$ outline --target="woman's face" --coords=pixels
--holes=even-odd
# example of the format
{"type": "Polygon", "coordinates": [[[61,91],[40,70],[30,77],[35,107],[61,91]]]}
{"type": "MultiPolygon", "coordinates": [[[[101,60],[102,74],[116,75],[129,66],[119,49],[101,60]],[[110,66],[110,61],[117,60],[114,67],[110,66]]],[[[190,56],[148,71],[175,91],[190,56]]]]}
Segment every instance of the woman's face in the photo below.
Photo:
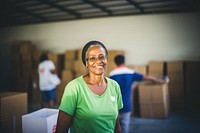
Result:
{"type": "Polygon", "coordinates": [[[101,46],[97,45],[90,47],[87,52],[86,55],[87,59],[86,57],[86,65],[88,72],[93,74],[96,75],[100,75],[104,74],[104,73],[106,69],[107,63],[107,59],[106,55],[107,56],[105,51],[101,46]]]}

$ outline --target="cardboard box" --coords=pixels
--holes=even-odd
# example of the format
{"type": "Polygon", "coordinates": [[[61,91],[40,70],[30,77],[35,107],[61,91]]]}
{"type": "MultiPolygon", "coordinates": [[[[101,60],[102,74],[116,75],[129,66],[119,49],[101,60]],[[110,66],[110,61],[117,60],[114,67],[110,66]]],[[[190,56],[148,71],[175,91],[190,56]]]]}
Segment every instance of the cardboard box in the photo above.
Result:
{"type": "Polygon", "coordinates": [[[73,81],[73,72],[69,70],[63,70],[61,76],[61,81],[65,82],[66,84],[70,82],[72,79],[73,81]]]}
{"type": "Polygon", "coordinates": [[[77,52],[79,51],[75,50],[66,50],[65,53],[65,60],[76,60],[77,58],[77,52]]]}
{"type": "Polygon", "coordinates": [[[145,65],[138,66],[130,65],[128,66],[127,67],[134,70],[135,70],[135,72],[145,75],[147,74],[147,66],[145,65]]]}
{"type": "Polygon", "coordinates": [[[164,118],[168,117],[169,107],[168,89],[168,85],[166,84],[156,84],[148,83],[144,83],[139,86],[139,95],[140,113],[141,117],[152,118],[164,118]]]}
{"type": "Polygon", "coordinates": [[[77,72],[86,73],[86,71],[87,71],[85,66],[84,65],[81,60],[78,60],[74,61],[74,71],[77,72]]]}
{"type": "Polygon", "coordinates": [[[22,116],[22,125],[23,133],[53,133],[55,131],[56,127],[58,114],[58,110],[56,109],[44,108],[36,111],[22,116]]]}
{"type": "Polygon", "coordinates": [[[167,70],[168,74],[176,74],[183,73],[184,69],[183,71],[184,67],[184,63],[181,61],[170,61],[168,62],[167,63],[167,70]]]}
{"type": "Polygon", "coordinates": [[[166,65],[164,61],[150,61],[148,65],[148,74],[154,76],[158,78],[162,78],[164,74],[165,65],[166,65]]]}
{"type": "MultiPolygon", "coordinates": [[[[71,70],[73,70],[75,65],[73,64],[75,64],[75,60],[71,60],[65,59],[64,64],[64,69],[71,70]]],[[[80,60],[80,62],[81,62],[81,61],[80,60]]]]}
{"type": "Polygon", "coordinates": [[[23,55],[24,54],[30,54],[32,52],[33,46],[31,41],[29,40],[14,40],[12,44],[11,51],[14,52],[14,51],[23,55]]]}
{"type": "Polygon", "coordinates": [[[186,82],[185,87],[185,96],[187,108],[188,108],[192,110],[200,110],[200,95],[199,97],[200,91],[200,85],[199,81],[200,69],[199,70],[200,66],[200,61],[188,61],[186,62],[185,63],[185,84],[186,82]]]}
{"type": "Polygon", "coordinates": [[[181,61],[168,61],[170,62],[166,62],[167,66],[167,74],[170,80],[169,85],[169,92],[170,106],[172,110],[180,109],[184,108],[185,104],[185,86],[184,68],[184,63],[181,61]]]}
{"type": "Polygon", "coordinates": [[[1,131],[5,133],[21,133],[22,129],[22,124],[21,126],[22,121],[21,120],[21,116],[27,113],[27,93],[13,92],[1,92],[0,95],[0,119],[1,131]]]}
{"type": "Polygon", "coordinates": [[[59,77],[63,68],[64,58],[64,54],[49,53],[48,52],[48,56],[49,60],[53,61],[54,64],[56,68],[56,75],[57,73],[59,77]]]}

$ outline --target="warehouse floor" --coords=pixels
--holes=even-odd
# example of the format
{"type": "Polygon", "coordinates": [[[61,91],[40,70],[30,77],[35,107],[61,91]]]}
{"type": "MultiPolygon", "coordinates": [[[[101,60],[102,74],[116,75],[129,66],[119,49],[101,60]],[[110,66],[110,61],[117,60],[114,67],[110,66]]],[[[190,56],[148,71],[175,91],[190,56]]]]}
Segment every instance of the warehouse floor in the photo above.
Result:
{"type": "Polygon", "coordinates": [[[130,133],[200,133],[200,115],[197,111],[179,110],[181,111],[176,111],[170,112],[168,118],[164,119],[153,119],[136,117],[132,118],[131,122],[131,126],[130,133]]]}
{"type": "MultiPolygon", "coordinates": [[[[179,111],[171,111],[169,114],[168,118],[164,119],[153,119],[149,118],[133,117],[131,118],[130,133],[200,133],[200,113],[197,113],[200,111],[191,111],[183,109],[179,111]]],[[[35,111],[41,108],[40,107],[38,104],[30,104],[29,108],[29,112],[35,111]]]]}

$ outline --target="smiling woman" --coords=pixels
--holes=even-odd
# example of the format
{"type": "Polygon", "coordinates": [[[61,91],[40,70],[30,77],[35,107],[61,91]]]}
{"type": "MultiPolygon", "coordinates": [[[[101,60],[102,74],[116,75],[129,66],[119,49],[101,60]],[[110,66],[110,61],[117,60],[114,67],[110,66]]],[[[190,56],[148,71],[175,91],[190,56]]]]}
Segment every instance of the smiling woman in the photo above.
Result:
{"type": "Polygon", "coordinates": [[[97,59],[101,61],[105,60],[107,57],[108,56],[101,55],[97,57],[91,57],[86,59],[87,62],[88,60],[92,62],[96,62],[97,60],[97,59]]]}
{"type": "MultiPolygon", "coordinates": [[[[103,76],[106,69],[107,63],[107,59],[105,58],[106,54],[105,49],[104,49],[98,45],[93,45],[95,46],[91,46],[87,51],[86,57],[89,57],[87,58],[86,59],[86,67],[88,71],[88,73],[85,77],[86,82],[87,80],[93,80],[93,78],[89,78],[89,76],[93,76],[98,75],[100,76],[99,79],[101,81],[102,74],[103,76]]],[[[103,81],[105,82],[104,78],[102,81],[102,83],[98,81],[97,82],[96,84],[100,85],[104,82],[103,81]]],[[[89,82],[93,82],[95,81],[87,81],[89,82]]]]}
{"type": "Polygon", "coordinates": [[[59,113],[58,118],[56,132],[61,133],[67,132],[70,128],[70,133],[99,133],[103,132],[114,133],[114,132],[119,133],[122,131],[121,130],[118,118],[118,110],[123,107],[121,95],[119,85],[115,81],[104,76],[105,71],[106,69],[108,53],[106,48],[102,42],[96,41],[90,41],[83,47],[82,54],[82,61],[85,66],[87,70],[87,73],[73,80],[65,86],[65,91],[63,95],[59,109],[59,113]]]}

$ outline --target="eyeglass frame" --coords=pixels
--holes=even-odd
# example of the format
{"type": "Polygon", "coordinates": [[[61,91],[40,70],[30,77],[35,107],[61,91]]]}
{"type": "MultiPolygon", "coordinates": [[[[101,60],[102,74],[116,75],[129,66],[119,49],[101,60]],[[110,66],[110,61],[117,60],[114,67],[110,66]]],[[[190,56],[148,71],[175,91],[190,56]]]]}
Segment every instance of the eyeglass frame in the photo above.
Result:
{"type": "Polygon", "coordinates": [[[107,59],[109,57],[106,55],[102,55],[104,56],[99,55],[101,56],[95,57],[86,58],[85,61],[89,61],[88,60],[92,62],[96,62],[98,58],[99,61],[103,61],[107,59]],[[94,60],[94,61],[91,60],[95,59],[94,60]],[[104,59],[99,59],[102,58],[104,59]]]}

